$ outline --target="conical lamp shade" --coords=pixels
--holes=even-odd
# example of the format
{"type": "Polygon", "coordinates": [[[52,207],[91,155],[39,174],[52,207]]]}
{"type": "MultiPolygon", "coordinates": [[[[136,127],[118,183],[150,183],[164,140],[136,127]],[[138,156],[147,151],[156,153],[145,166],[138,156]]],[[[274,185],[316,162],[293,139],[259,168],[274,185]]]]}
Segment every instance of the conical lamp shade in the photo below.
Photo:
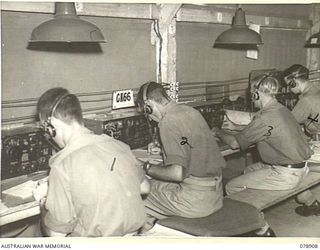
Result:
{"type": "Polygon", "coordinates": [[[245,15],[244,11],[240,8],[238,10],[237,8],[235,15],[233,19],[232,28],[228,29],[230,30],[225,31],[219,35],[215,42],[215,45],[254,45],[263,44],[260,34],[248,28],[246,24],[245,15]]]}
{"type": "Polygon", "coordinates": [[[31,37],[29,41],[30,43],[39,42],[63,42],[70,43],[75,42],[79,43],[84,42],[106,42],[103,35],[98,27],[91,23],[80,19],[76,14],[74,3],[64,2],[56,2],[55,7],[56,13],[54,19],[45,22],[41,24],[32,31],[31,37]]]}
{"type": "Polygon", "coordinates": [[[305,45],[306,48],[319,48],[320,46],[320,32],[313,34],[307,41],[305,45]]]}

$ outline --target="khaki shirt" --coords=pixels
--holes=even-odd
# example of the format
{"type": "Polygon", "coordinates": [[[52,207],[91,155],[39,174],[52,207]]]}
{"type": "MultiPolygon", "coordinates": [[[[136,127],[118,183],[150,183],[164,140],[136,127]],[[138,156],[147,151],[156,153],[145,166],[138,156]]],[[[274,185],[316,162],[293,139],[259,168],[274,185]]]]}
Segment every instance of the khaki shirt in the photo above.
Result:
{"type": "Polygon", "coordinates": [[[45,205],[48,211],[45,215],[44,222],[47,227],[53,231],[67,234],[71,233],[71,236],[119,236],[136,231],[145,223],[146,217],[145,208],[140,193],[140,183],[144,179],[144,174],[127,145],[106,135],[96,135],[84,128],[82,132],[74,136],[70,139],[66,147],[51,158],[49,163],[51,168],[49,179],[49,186],[47,198],[45,205]]]}
{"type": "Polygon", "coordinates": [[[300,163],[308,159],[311,155],[311,151],[307,143],[306,138],[294,117],[288,109],[273,99],[262,109],[254,115],[252,122],[247,125],[243,131],[236,135],[236,138],[242,150],[245,150],[249,145],[256,144],[263,162],[270,164],[276,165],[293,164],[300,163]]]}
{"type": "Polygon", "coordinates": [[[310,83],[306,89],[300,94],[298,103],[296,105],[292,111],[293,114],[296,119],[300,124],[304,124],[306,131],[311,134],[316,134],[320,133],[320,89],[317,87],[312,83],[310,83]]]}
{"type": "Polygon", "coordinates": [[[205,120],[199,112],[193,108],[185,105],[179,105],[174,102],[170,102],[165,108],[163,117],[158,126],[159,126],[160,136],[165,156],[165,165],[176,164],[183,166],[186,170],[187,176],[192,175],[198,177],[204,177],[217,176],[221,175],[221,168],[225,167],[226,164],[215,139],[208,125],[205,120]]]}

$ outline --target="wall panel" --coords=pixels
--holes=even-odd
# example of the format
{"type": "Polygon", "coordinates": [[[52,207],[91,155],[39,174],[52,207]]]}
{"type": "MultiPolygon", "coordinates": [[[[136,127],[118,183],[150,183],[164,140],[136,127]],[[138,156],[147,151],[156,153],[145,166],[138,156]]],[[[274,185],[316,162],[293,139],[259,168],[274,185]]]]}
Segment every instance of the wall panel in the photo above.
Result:
{"type": "MultiPolygon", "coordinates": [[[[2,101],[29,98],[37,98],[47,89],[58,86],[64,86],[74,93],[94,92],[130,88],[136,88],[146,81],[155,80],[156,73],[155,48],[150,42],[151,21],[147,20],[94,17],[80,17],[97,25],[102,31],[108,43],[97,45],[42,45],[35,48],[28,49],[28,40],[33,29],[42,22],[51,19],[53,15],[45,14],[2,11],[2,22],[1,26],[2,34],[2,101]]],[[[2,118],[8,118],[35,114],[35,106],[23,108],[2,108],[2,118]]],[[[105,105],[110,105],[110,101],[97,103],[83,103],[83,108],[105,105]]]]}
{"type": "Polygon", "coordinates": [[[258,60],[248,59],[245,51],[221,49],[213,48],[214,42],[218,35],[231,26],[223,25],[199,23],[193,23],[179,22],[177,25],[177,81],[182,82],[200,82],[225,80],[229,80],[247,77],[250,71],[255,69],[272,68],[284,69],[294,63],[306,64],[306,50],[304,47],[306,32],[305,30],[294,30],[262,29],[261,33],[264,44],[259,47],[259,56],[258,60]]]}

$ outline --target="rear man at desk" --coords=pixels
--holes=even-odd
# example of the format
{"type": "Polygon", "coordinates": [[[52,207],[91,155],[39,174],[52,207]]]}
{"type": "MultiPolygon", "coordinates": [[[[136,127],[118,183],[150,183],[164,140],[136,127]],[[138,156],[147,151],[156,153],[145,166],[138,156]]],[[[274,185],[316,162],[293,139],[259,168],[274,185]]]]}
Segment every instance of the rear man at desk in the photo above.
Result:
{"type": "Polygon", "coordinates": [[[145,201],[149,217],[149,221],[144,228],[145,231],[151,228],[154,224],[156,219],[161,219],[172,216],[177,216],[191,218],[205,217],[222,208],[223,204],[222,173],[222,169],[226,164],[215,139],[202,115],[196,110],[191,107],[184,105],[179,105],[170,99],[161,84],[154,82],[150,82],[141,86],[137,98],[138,106],[142,108],[148,119],[151,119],[158,123],[163,152],[165,157],[164,162],[164,166],[158,166],[147,163],[143,166],[147,175],[152,177],[151,184],[151,190],[145,201]]]}
{"type": "Polygon", "coordinates": [[[256,144],[262,161],[249,166],[245,169],[244,174],[231,180],[226,186],[226,190],[228,194],[234,193],[249,188],[267,190],[288,190],[296,187],[307,174],[308,172],[306,161],[311,156],[311,151],[308,145],[305,137],[299,125],[289,110],[276,101],[275,95],[278,91],[279,85],[278,80],[274,77],[266,74],[256,77],[252,82],[252,98],[256,107],[260,109],[255,115],[250,123],[239,133],[234,135],[221,130],[216,132],[217,136],[234,149],[240,147],[242,151],[246,149],[251,145],[256,144]]]}
{"type": "Polygon", "coordinates": [[[38,109],[40,121],[46,133],[63,149],[53,156],[49,162],[51,169],[49,177],[49,187],[45,206],[46,212],[43,217],[44,230],[48,236],[88,236],[92,237],[101,236],[120,236],[136,232],[146,222],[146,214],[141,195],[149,192],[150,187],[141,168],[127,145],[106,135],[95,135],[83,126],[82,112],[78,98],[63,88],[54,88],[45,92],[40,98],[38,104],[38,109]]]}
{"type": "MultiPolygon", "coordinates": [[[[310,166],[310,171],[315,171],[319,172],[320,158],[320,116],[320,89],[307,79],[309,79],[309,70],[305,67],[299,64],[295,64],[284,71],[284,80],[292,92],[296,94],[300,94],[298,103],[297,103],[292,111],[293,115],[299,123],[304,125],[304,131],[313,139],[309,142],[313,146],[314,153],[308,161],[309,162],[316,162],[318,166],[310,166]]],[[[298,206],[295,210],[298,215],[305,216],[320,215],[320,203],[309,190],[297,195],[298,202],[302,203],[302,206],[298,206]]]]}

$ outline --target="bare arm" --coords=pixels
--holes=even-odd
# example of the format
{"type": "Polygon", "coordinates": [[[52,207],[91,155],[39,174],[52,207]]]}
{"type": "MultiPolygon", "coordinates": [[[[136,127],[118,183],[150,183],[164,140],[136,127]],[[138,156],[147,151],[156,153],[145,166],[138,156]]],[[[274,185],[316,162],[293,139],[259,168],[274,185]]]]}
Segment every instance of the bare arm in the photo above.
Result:
{"type": "Polygon", "coordinates": [[[143,181],[140,185],[141,195],[144,195],[150,193],[150,184],[148,179],[146,178],[145,177],[143,181]]]}
{"type": "Polygon", "coordinates": [[[182,166],[175,164],[163,166],[154,165],[150,164],[150,166],[147,172],[147,176],[148,175],[151,177],[156,179],[165,181],[182,182],[185,177],[185,170],[182,166]]]}
{"type": "Polygon", "coordinates": [[[216,136],[220,138],[224,143],[228,145],[233,149],[238,149],[240,146],[234,135],[223,130],[218,130],[214,133],[216,133],[216,136]]]}

